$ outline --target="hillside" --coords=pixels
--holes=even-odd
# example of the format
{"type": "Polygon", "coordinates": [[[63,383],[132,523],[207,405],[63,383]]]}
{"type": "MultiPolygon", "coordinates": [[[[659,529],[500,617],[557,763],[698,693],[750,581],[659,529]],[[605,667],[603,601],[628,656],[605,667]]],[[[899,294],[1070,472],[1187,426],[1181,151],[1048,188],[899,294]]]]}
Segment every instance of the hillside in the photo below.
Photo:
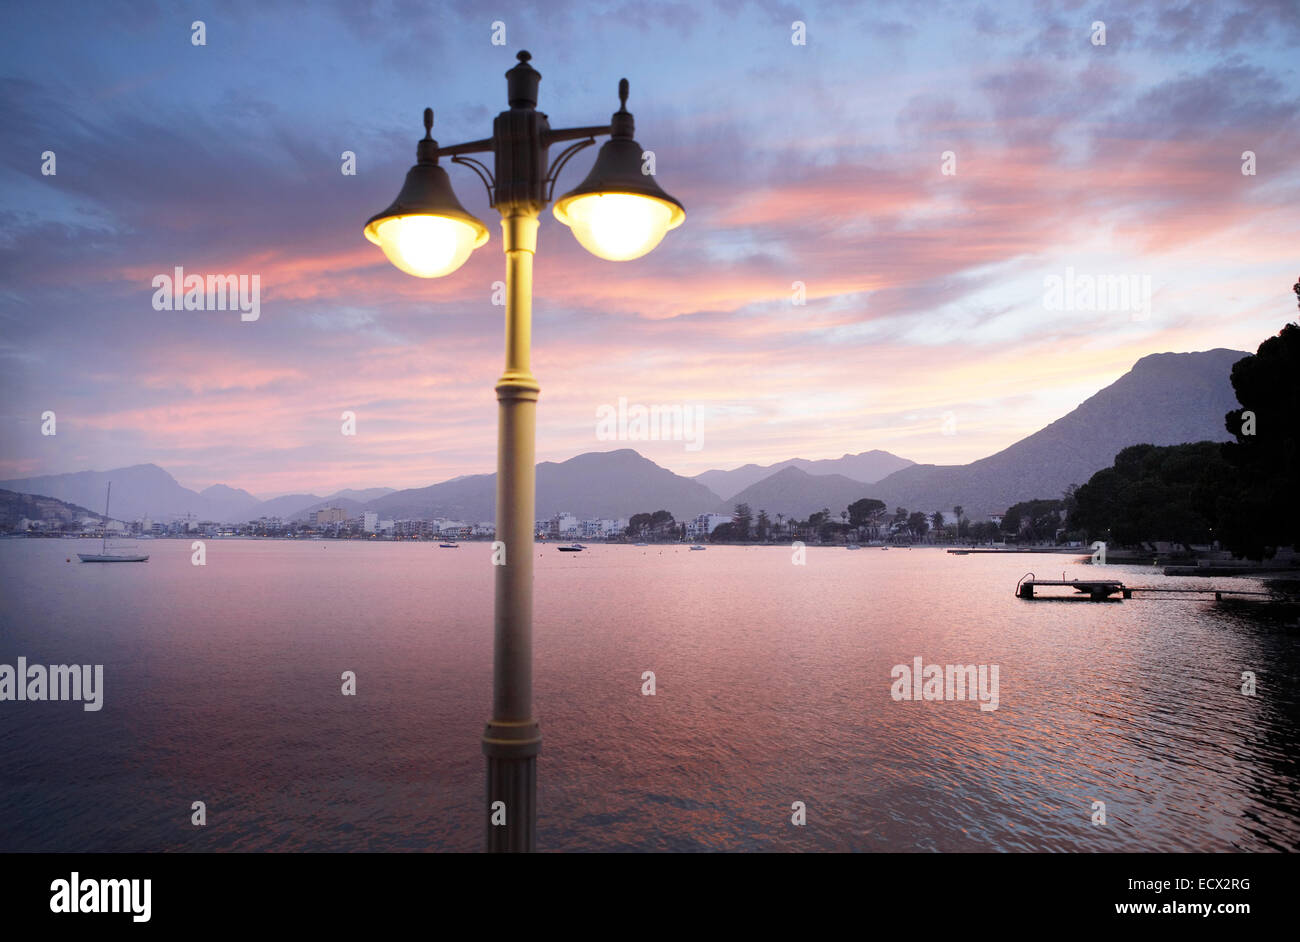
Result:
{"type": "Polygon", "coordinates": [[[21,519],[56,521],[60,524],[75,523],[89,517],[97,521],[102,518],[100,514],[86,508],[45,496],[20,493],[9,490],[0,489],[0,530],[8,531],[16,529],[21,519]]]}
{"type": "Polygon", "coordinates": [[[872,495],[892,506],[926,510],[962,504],[966,516],[977,517],[1002,511],[1020,500],[1059,497],[1070,484],[1082,484],[1099,469],[1110,466],[1117,451],[1134,444],[1171,445],[1205,440],[1222,441],[1229,437],[1224,426],[1225,413],[1239,407],[1230,383],[1231,365],[1248,354],[1224,348],[1204,352],[1155,354],[1140,359],[1129,372],[1047,427],[984,459],[960,466],[916,465],[897,472],[874,485],[872,495]]]}
{"type": "Polygon", "coordinates": [[[201,494],[180,485],[171,474],[155,464],[141,464],[107,471],[90,471],[2,481],[0,487],[22,493],[43,495],[85,507],[97,508],[102,513],[108,482],[113,484],[110,514],[114,519],[133,520],[147,517],[162,520],[193,512],[195,519],[238,520],[241,509],[257,504],[257,499],[245,491],[214,485],[201,494]]]}
{"type": "Polygon", "coordinates": [[[787,467],[713,507],[716,512],[731,513],[737,503],[748,503],[754,516],[764,509],[773,520],[779,512],[788,518],[806,519],[809,515],[827,507],[836,518],[845,507],[861,498],[875,496],[875,487],[837,474],[812,475],[796,467],[787,467]]]}
{"type": "MultiPolygon", "coordinates": [[[[664,469],[630,448],[613,451],[586,453],[562,462],[538,463],[536,517],[541,520],[560,512],[570,512],[582,518],[622,518],[638,511],[667,509],[680,521],[716,507],[719,497],[702,484],[664,469]]],[[[440,516],[472,522],[491,521],[495,516],[495,473],[467,476],[422,488],[397,491],[366,505],[383,516],[395,518],[440,516]]]]}
{"type": "Polygon", "coordinates": [[[756,483],[788,467],[794,467],[813,475],[837,474],[861,483],[874,483],[899,470],[911,466],[914,462],[881,450],[872,450],[855,454],[845,454],[841,458],[812,460],[796,458],[765,466],[751,463],[732,470],[710,470],[696,475],[694,479],[727,499],[756,483]]]}

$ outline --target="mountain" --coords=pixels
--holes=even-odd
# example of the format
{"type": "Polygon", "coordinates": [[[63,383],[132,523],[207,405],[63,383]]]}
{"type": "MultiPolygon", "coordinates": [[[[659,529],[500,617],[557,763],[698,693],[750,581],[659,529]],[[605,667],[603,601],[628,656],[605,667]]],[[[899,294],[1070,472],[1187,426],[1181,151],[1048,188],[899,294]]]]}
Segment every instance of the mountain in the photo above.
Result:
{"type": "Polygon", "coordinates": [[[13,491],[0,489],[0,530],[13,530],[23,518],[52,522],[56,521],[60,524],[74,523],[88,517],[100,520],[100,514],[86,508],[45,496],[20,493],[13,491]]]}
{"type": "Polygon", "coordinates": [[[302,511],[309,506],[316,505],[327,499],[313,494],[291,494],[270,499],[260,503],[248,511],[247,519],[254,520],[263,517],[278,517],[284,520],[294,519],[302,511]]]}
{"type": "MultiPolygon", "coordinates": [[[[0,487],[22,493],[42,495],[85,507],[97,508],[102,513],[108,481],[113,483],[110,516],[115,519],[133,520],[145,517],[161,520],[193,512],[196,519],[211,519],[220,502],[213,502],[192,490],[182,487],[168,472],[154,464],[143,464],[107,471],[88,471],[6,481],[0,482],[0,487]]],[[[247,493],[230,489],[235,495],[247,493]]]]}
{"type": "Polygon", "coordinates": [[[964,515],[977,518],[1006,510],[1012,503],[1035,498],[1058,498],[1070,484],[1084,484],[1094,472],[1111,465],[1117,452],[1133,444],[1171,445],[1206,440],[1227,441],[1224,414],[1239,407],[1230,382],[1231,365],[1248,354],[1224,348],[1204,352],[1155,354],[1141,358],[1129,372],[1050,425],[991,456],[960,466],[915,465],[892,474],[872,487],[871,496],[885,501],[889,506],[928,511],[962,505],[964,515]]]}
{"type": "MultiPolygon", "coordinates": [[[[537,465],[537,520],[565,511],[582,518],[623,518],[637,512],[667,509],[680,521],[709,510],[718,503],[718,496],[702,484],[664,469],[631,449],[586,453],[562,462],[545,462],[537,465]]],[[[495,517],[496,474],[469,475],[427,487],[394,492],[367,505],[385,517],[445,517],[469,522],[492,521],[495,517]]]]}
{"type": "MultiPolygon", "coordinates": [[[[692,479],[677,475],[629,449],[589,453],[537,466],[537,519],[568,511],[582,518],[625,517],[637,512],[667,509],[680,521],[709,510],[729,512],[736,502],[802,519],[826,506],[836,515],[853,500],[870,496],[912,510],[946,510],[958,503],[974,519],[1004,510],[1020,500],[1057,497],[1071,484],[1082,484],[1099,469],[1110,466],[1117,451],[1134,444],[1170,445],[1203,440],[1225,441],[1224,414],[1238,406],[1230,381],[1231,366],[1247,353],[1218,349],[1188,354],[1162,353],[1142,358],[1125,374],[1062,418],[994,455],[960,466],[917,465],[882,450],[823,460],[792,459],[774,465],[707,471],[692,479]]],[[[299,520],[321,507],[342,506],[350,518],[371,509],[385,518],[446,517],[470,522],[491,521],[495,515],[495,474],[467,475],[426,487],[396,491],[386,488],[339,491],[331,497],[296,493],[261,502],[244,490],[214,484],[200,493],[182,487],[169,473],[154,464],[144,464],[102,472],[91,471],[0,481],[0,489],[52,498],[84,508],[102,508],[106,483],[113,480],[112,517],[126,521],[148,516],[159,521],[192,512],[196,519],[235,523],[267,515],[299,520]]]]}
{"type": "Polygon", "coordinates": [[[199,495],[207,502],[203,517],[220,522],[250,519],[245,515],[261,501],[246,490],[232,488],[222,484],[215,484],[201,491],[199,495]]]}
{"type": "Polygon", "coordinates": [[[711,470],[695,475],[695,480],[728,499],[754,484],[787,467],[795,467],[814,475],[837,474],[862,483],[874,483],[901,469],[911,466],[915,463],[882,450],[872,450],[855,454],[845,454],[841,458],[813,460],[796,458],[765,466],[751,463],[732,470],[711,470]]]}
{"type": "Polygon", "coordinates": [[[375,487],[362,490],[350,489],[345,489],[328,496],[325,500],[345,499],[363,503],[374,500],[394,492],[395,488],[383,487],[375,487]]]}
{"type": "Polygon", "coordinates": [[[282,518],[288,520],[301,520],[313,516],[319,510],[329,508],[339,508],[344,510],[348,519],[361,516],[363,510],[376,510],[374,501],[364,503],[344,498],[337,498],[319,499],[315,502],[306,506],[302,506],[288,514],[281,514],[282,518]]]}
{"type": "Polygon", "coordinates": [[[731,498],[714,506],[713,511],[721,513],[731,513],[737,503],[748,503],[754,516],[764,509],[773,520],[778,513],[790,518],[806,519],[812,513],[828,508],[835,519],[850,504],[864,497],[875,496],[871,486],[838,474],[811,474],[797,467],[789,466],[748,487],[731,498]]]}
{"type": "Polygon", "coordinates": [[[285,495],[258,503],[244,519],[256,519],[263,516],[280,518],[287,521],[303,519],[326,507],[338,507],[347,511],[349,517],[357,516],[364,510],[372,510],[378,498],[394,493],[394,488],[376,487],[362,490],[345,489],[325,497],[313,494],[297,494],[285,495]]]}

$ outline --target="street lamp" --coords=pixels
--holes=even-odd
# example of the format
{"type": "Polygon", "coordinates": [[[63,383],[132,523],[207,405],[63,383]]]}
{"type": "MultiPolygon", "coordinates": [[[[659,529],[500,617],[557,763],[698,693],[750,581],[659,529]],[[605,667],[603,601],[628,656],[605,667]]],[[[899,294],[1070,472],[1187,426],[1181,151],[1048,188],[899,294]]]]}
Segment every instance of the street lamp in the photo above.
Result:
{"type": "Polygon", "coordinates": [[[438,277],[455,272],[488,237],[486,226],[461,206],[438,159],[444,156],[475,171],[486,186],[490,204],[500,212],[506,265],[505,369],[496,386],[499,408],[496,514],[497,538],[505,544],[505,565],[495,566],[493,708],[482,741],[487,763],[486,835],[488,851],[532,851],[536,842],[536,760],[542,737],[532,710],[532,602],[535,489],[535,420],[539,386],[530,368],[532,268],[540,212],[551,202],[557,177],[572,155],[608,134],[588,178],[557,201],[553,211],[589,252],[610,260],[632,260],[649,252],[686,217],[682,205],[659,187],[652,174],[643,171],[643,152],[634,139],[634,117],[626,110],[627,80],[619,81],[620,108],[606,125],[551,130],[545,114],[536,110],[540,74],[529,65],[530,53],[520,50],[517,64],[506,72],[509,109],[495,117],[492,137],[443,148],[431,137],[433,110],[424,110],[425,137],[417,144],[417,159],[394,203],[365,223],[364,233],[400,270],[419,277],[438,277]],[[494,158],[493,170],[467,154],[490,152],[494,158]],[[548,162],[549,146],[574,141],[548,162]]]}

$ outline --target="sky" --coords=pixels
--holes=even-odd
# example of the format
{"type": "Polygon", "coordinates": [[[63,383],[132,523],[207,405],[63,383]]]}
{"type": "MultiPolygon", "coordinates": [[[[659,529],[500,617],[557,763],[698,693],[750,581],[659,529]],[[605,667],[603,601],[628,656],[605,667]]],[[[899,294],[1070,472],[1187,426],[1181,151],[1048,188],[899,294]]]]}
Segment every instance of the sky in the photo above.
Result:
{"type": "MultiPolygon", "coordinates": [[[[156,462],[196,490],[219,482],[263,496],[378,486],[412,487],[494,469],[504,310],[491,299],[504,274],[499,217],[474,173],[445,161],[458,197],[492,234],[457,273],[426,281],[399,272],[361,235],[364,221],[391,202],[414,158],[423,107],[435,108],[434,136],[443,146],[490,136],[493,116],[507,107],[504,73],[525,48],[541,76],[539,108],[556,128],[604,123],[617,107],[617,80],[627,77],[640,146],[655,153],[656,180],[686,207],[686,222],[643,259],[611,263],[588,254],[546,209],[535,264],[533,368],[542,388],[536,437],[539,461],[629,446],[677,473],[884,449],[919,462],[962,463],[991,454],[1060,417],[1150,353],[1254,348],[1293,317],[1300,225],[1300,4],[1293,0],[1251,2],[721,3],[136,2],[107,3],[3,5],[0,23],[0,479],[156,462]],[[260,317],[244,322],[237,311],[155,311],[153,278],[180,266],[188,273],[259,275],[260,317]],[[620,403],[685,410],[695,423],[688,441],[610,440],[596,418],[620,403]],[[1135,279],[1127,304],[1054,304],[1050,286],[1118,276],[1135,279]],[[355,153],[355,175],[343,174],[343,151],[355,153]],[[343,412],[355,413],[355,435],[343,435],[343,412]]],[[[556,194],[579,183],[595,156],[587,148],[565,166],[556,194]]]]}

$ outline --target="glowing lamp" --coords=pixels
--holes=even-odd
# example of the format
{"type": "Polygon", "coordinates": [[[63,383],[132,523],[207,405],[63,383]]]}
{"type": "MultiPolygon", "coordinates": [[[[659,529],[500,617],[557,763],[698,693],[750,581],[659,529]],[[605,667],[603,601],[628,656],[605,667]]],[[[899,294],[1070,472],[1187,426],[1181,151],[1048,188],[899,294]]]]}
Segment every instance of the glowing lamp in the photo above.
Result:
{"type": "Polygon", "coordinates": [[[590,173],[578,186],[558,199],[553,208],[555,218],[569,227],[580,244],[594,255],[611,261],[624,261],[641,257],[655,248],[668,231],[682,224],[686,214],[681,204],[662,189],[652,174],[644,172],[643,151],[633,138],[634,124],[632,115],[626,111],[627,81],[621,80],[619,90],[621,109],[613,115],[611,137],[601,148],[590,173]]]}
{"type": "Polygon", "coordinates": [[[486,226],[463,207],[456,198],[446,171],[437,162],[437,145],[430,135],[433,117],[431,109],[425,109],[426,137],[418,143],[418,162],[408,172],[402,189],[392,204],[369,220],[364,227],[365,238],[379,246],[392,264],[402,271],[418,277],[430,278],[448,275],[462,266],[474,249],[484,244],[489,238],[486,226]]]}

